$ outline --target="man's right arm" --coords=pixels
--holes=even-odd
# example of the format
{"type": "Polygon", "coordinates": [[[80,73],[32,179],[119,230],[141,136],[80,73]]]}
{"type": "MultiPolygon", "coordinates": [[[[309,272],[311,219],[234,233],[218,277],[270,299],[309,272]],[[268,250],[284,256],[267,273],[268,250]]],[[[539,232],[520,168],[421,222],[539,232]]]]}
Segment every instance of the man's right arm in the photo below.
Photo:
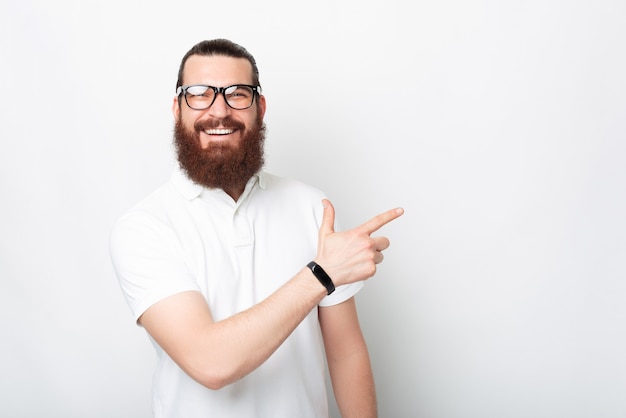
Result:
{"type": "Polygon", "coordinates": [[[182,292],[168,297],[151,306],[139,319],[140,323],[171,358],[191,377],[208,388],[217,389],[239,380],[262,364],[278,348],[297,326],[324,297],[327,292],[309,270],[304,268],[298,274],[266,299],[250,308],[223,320],[214,322],[204,297],[197,291],[182,292]]]}

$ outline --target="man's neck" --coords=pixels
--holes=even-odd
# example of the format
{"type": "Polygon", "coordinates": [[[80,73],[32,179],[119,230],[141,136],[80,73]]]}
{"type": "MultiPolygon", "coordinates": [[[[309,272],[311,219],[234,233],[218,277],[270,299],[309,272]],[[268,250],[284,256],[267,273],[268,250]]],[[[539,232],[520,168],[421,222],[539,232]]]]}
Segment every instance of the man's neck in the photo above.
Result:
{"type": "Polygon", "coordinates": [[[238,187],[231,187],[223,189],[223,191],[227,194],[228,194],[236,203],[243,193],[245,189],[245,185],[238,187]]]}

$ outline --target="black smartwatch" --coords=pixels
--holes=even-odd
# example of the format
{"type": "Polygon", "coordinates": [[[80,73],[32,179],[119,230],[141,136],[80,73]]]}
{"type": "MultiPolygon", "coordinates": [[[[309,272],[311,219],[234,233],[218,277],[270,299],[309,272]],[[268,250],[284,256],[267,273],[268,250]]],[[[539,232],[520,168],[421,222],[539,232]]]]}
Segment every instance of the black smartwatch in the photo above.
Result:
{"type": "Polygon", "coordinates": [[[328,295],[332,294],[335,290],[334,284],[332,280],[319,264],[313,261],[312,261],[306,265],[312,272],[315,276],[320,282],[327,290],[328,295]]]}

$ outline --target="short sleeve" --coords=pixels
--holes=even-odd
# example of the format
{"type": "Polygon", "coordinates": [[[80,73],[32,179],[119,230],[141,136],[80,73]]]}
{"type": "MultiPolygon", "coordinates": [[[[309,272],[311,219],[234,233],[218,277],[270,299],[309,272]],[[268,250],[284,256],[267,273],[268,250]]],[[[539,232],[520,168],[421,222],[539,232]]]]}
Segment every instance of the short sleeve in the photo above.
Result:
{"type": "Polygon", "coordinates": [[[318,305],[322,307],[326,307],[336,305],[341,303],[345,301],[359,292],[364,286],[365,282],[360,280],[359,282],[338,286],[332,294],[325,297],[318,305]]]}
{"type": "Polygon", "coordinates": [[[110,252],[112,263],[124,296],[136,320],[153,304],[173,294],[191,290],[201,290],[190,272],[181,248],[171,227],[145,212],[136,211],[125,215],[115,224],[112,230],[110,240],[110,252]]]}

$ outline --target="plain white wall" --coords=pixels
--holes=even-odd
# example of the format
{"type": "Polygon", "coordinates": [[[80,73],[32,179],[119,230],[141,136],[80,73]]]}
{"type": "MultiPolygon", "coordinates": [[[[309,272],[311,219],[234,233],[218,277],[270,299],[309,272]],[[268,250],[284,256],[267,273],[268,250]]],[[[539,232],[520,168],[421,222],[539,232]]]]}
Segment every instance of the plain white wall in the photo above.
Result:
{"type": "Polygon", "coordinates": [[[378,274],[357,298],[376,374],[381,417],[461,418],[626,417],[626,80],[626,4],[622,0],[464,1],[264,1],[212,2],[188,0],[172,2],[3,0],[0,5],[0,195],[0,328],[0,415],[13,417],[148,417],[153,352],[143,332],[133,324],[110,265],[107,238],[113,221],[125,210],[167,179],[173,164],[170,108],[179,60],[189,47],[201,39],[227,37],[246,46],[257,58],[268,103],[267,170],[303,180],[324,189],[335,204],[344,227],[355,226],[381,211],[401,204],[407,214],[383,230],[393,241],[378,274]]]}

